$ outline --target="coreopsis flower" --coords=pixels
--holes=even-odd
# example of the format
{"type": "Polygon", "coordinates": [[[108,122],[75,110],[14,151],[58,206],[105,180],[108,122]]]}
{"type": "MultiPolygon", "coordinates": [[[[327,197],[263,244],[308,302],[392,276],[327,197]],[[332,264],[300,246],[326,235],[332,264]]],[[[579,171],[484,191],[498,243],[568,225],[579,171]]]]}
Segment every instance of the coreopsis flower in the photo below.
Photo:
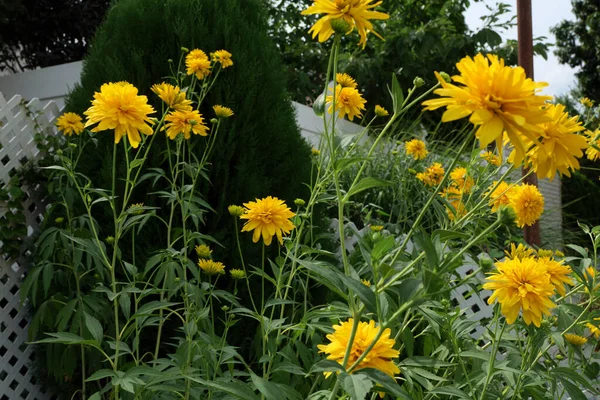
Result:
{"type": "Polygon", "coordinates": [[[509,206],[515,211],[516,217],[516,225],[520,228],[533,225],[540,217],[544,209],[544,198],[536,186],[527,184],[522,184],[514,188],[509,197],[509,206]]]}
{"type": "Polygon", "coordinates": [[[64,136],[78,135],[82,133],[84,129],[84,125],[82,121],[82,117],[75,113],[71,112],[67,112],[58,117],[56,121],[56,125],[59,131],[63,132],[64,136]]]}
{"type": "Polygon", "coordinates": [[[244,214],[245,211],[244,211],[243,207],[235,205],[231,205],[229,206],[228,207],[228,211],[231,216],[235,217],[239,217],[244,214]]]}
{"type": "Polygon", "coordinates": [[[600,159],[600,129],[597,129],[593,132],[589,130],[585,132],[585,136],[588,144],[588,147],[586,151],[586,155],[589,160],[594,161],[600,159]]]}
{"type": "Polygon", "coordinates": [[[343,87],[357,88],[357,84],[355,80],[349,75],[345,73],[337,73],[336,76],[336,83],[343,87]]]}
{"type": "Polygon", "coordinates": [[[592,108],[594,105],[594,101],[586,97],[582,97],[584,98],[580,99],[580,103],[585,107],[588,108],[592,108]]]}
{"type": "Polygon", "coordinates": [[[379,105],[376,105],[375,108],[375,115],[378,117],[384,117],[389,116],[389,112],[383,107],[379,105]]]}
{"type": "Polygon", "coordinates": [[[221,274],[225,274],[225,267],[223,263],[214,261],[209,259],[201,259],[198,261],[198,265],[202,271],[209,275],[221,274]]]}
{"type": "Polygon", "coordinates": [[[514,259],[533,258],[535,254],[535,250],[530,248],[520,242],[516,247],[514,243],[510,243],[510,251],[505,250],[504,252],[509,259],[514,259]]]}
{"type": "Polygon", "coordinates": [[[480,157],[484,159],[489,163],[494,166],[500,166],[502,162],[501,158],[490,151],[487,151],[480,154],[480,157]]]}
{"type": "Polygon", "coordinates": [[[573,281],[570,275],[572,272],[571,268],[567,265],[565,265],[561,262],[557,261],[550,257],[539,257],[538,262],[541,267],[545,268],[550,278],[550,281],[556,289],[557,293],[563,296],[566,294],[565,285],[573,285],[573,281]]]}
{"type": "Polygon", "coordinates": [[[183,134],[185,139],[190,139],[192,133],[196,135],[204,136],[208,136],[208,127],[204,124],[204,120],[198,110],[194,110],[190,111],[171,111],[165,118],[165,124],[161,130],[165,130],[169,138],[173,140],[181,133],[183,134]]]}
{"type": "Polygon", "coordinates": [[[446,207],[446,212],[450,220],[453,221],[457,218],[459,218],[467,214],[466,206],[463,201],[463,197],[466,192],[465,192],[456,186],[452,185],[445,189],[441,194],[441,196],[446,198],[448,203],[450,204],[452,208],[446,207]]]}
{"type": "Polygon", "coordinates": [[[202,244],[195,246],[196,255],[201,259],[208,259],[211,257],[212,251],[209,246],[208,246],[204,244],[202,244]]]}
{"type": "MultiPolygon", "coordinates": [[[[528,140],[524,140],[527,145],[531,145],[531,149],[527,153],[526,163],[540,176],[553,180],[557,172],[563,175],[570,176],[570,170],[578,170],[580,166],[577,159],[583,156],[583,150],[589,146],[584,136],[576,133],[585,129],[578,120],[579,116],[569,117],[563,105],[548,104],[545,109],[550,121],[540,124],[542,129],[541,136],[533,143],[528,140]]],[[[509,158],[510,162],[516,154],[514,151],[509,158]]]]}
{"type": "Polygon", "coordinates": [[[377,37],[382,38],[378,33],[373,30],[373,26],[370,20],[385,20],[389,18],[388,14],[371,10],[382,4],[382,1],[370,0],[314,0],[314,4],[307,9],[302,11],[302,15],[321,14],[326,14],[317,21],[309,30],[312,34],[313,40],[317,35],[319,42],[323,42],[329,39],[333,35],[334,31],[331,24],[333,20],[341,19],[348,24],[350,28],[350,32],[356,28],[360,37],[359,45],[365,48],[368,33],[374,33],[377,37]]]}
{"type": "Polygon", "coordinates": [[[272,241],[273,236],[276,235],[280,244],[283,244],[282,234],[289,234],[294,227],[290,219],[296,215],[287,206],[284,201],[274,197],[269,196],[262,199],[258,199],[243,204],[246,208],[245,213],[239,218],[248,220],[242,228],[242,232],[246,232],[253,231],[253,242],[256,243],[262,237],[265,245],[270,245],[272,241]]]}
{"type": "Polygon", "coordinates": [[[441,121],[448,122],[470,116],[469,121],[477,127],[476,135],[482,149],[492,142],[496,142],[496,147],[501,151],[503,147],[503,139],[505,135],[515,149],[515,163],[520,164],[524,158],[527,149],[523,139],[527,138],[531,141],[535,141],[542,131],[539,124],[548,120],[542,107],[552,97],[536,95],[547,83],[537,83],[527,77],[523,68],[505,66],[503,60],[494,55],[486,55],[478,54],[474,58],[466,57],[456,64],[460,74],[451,79],[460,86],[447,82],[436,71],[436,77],[442,87],[433,92],[443,97],[422,102],[426,111],[446,107],[441,121]]]}
{"type": "Polygon", "coordinates": [[[150,89],[170,108],[180,111],[192,111],[192,104],[191,100],[187,99],[185,93],[179,87],[163,82],[159,84],[154,84],[150,89]]]}
{"type": "Polygon", "coordinates": [[[126,135],[131,146],[136,149],[142,140],[140,134],[153,135],[153,130],[150,125],[154,123],[148,115],[156,112],[149,104],[146,96],[138,95],[138,90],[132,84],[125,82],[116,83],[107,83],[102,85],[99,92],[95,92],[91,107],[83,113],[87,116],[85,128],[95,124],[99,124],[90,131],[97,132],[112,129],[115,134],[115,143],[119,143],[122,137],[126,135]]]}
{"type": "MultiPolygon", "coordinates": [[[[591,335],[593,335],[596,339],[600,339],[600,328],[596,326],[591,323],[586,323],[586,326],[589,330],[591,335]]],[[[594,319],[600,321],[600,318],[596,318],[594,319]]]]}
{"type": "Polygon", "coordinates": [[[371,287],[371,283],[370,280],[366,279],[361,279],[361,283],[366,286],[369,287],[371,287]]]}
{"type": "Polygon", "coordinates": [[[244,279],[246,276],[246,274],[244,270],[238,269],[231,269],[230,272],[231,278],[235,280],[237,280],[244,279]]]}
{"type": "MultiPolygon", "coordinates": [[[[516,186],[512,186],[506,182],[502,180],[498,185],[491,193],[489,199],[489,204],[492,208],[492,212],[496,212],[502,205],[509,205],[510,201],[510,196],[514,190],[516,186]]],[[[492,187],[497,186],[497,181],[494,181],[491,186],[492,187]]]]}
{"type": "Polygon", "coordinates": [[[405,153],[410,156],[411,156],[416,160],[421,160],[425,158],[429,152],[427,151],[425,143],[421,140],[416,138],[409,141],[405,142],[405,153]]]}
{"type": "Polygon", "coordinates": [[[468,176],[468,172],[466,168],[462,167],[457,167],[450,172],[450,177],[452,184],[456,186],[462,193],[468,194],[472,189],[474,185],[474,181],[472,177],[468,176]]]}
{"type": "MultiPolygon", "coordinates": [[[[320,352],[328,354],[327,359],[335,361],[341,364],[346,369],[355,363],[373,341],[382,327],[375,327],[375,321],[371,320],[368,322],[359,322],[356,331],[349,357],[347,361],[347,365],[343,365],[344,356],[349,342],[354,320],[351,318],[346,321],[332,327],[334,332],[326,336],[330,343],[317,346],[320,352]]],[[[368,354],[362,360],[353,371],[357,371],[366,368],[374,368],[392,377],[400,372],[399,368],[395,365],[392,359],[399,357],[399,351],[394,349],[395,340],[390,337],[391,330],[387,327],[368,354]]],[[[328,372],[324,374],[328,377],[332,372],[328,372]]]]}
{"type": "Polygon", "coordinates": [[[202,80],[210,74],[211,63],[208,57],[205,52],[199,49],[193,49],[186,57],[185,62],[187,69],[187,75],[195,74],[198,80],[202,80]]]}
{"type": "Polygon", "coordinates": [[[416,178],[421,181],[428,186],[435,186],[439,185],[443,178],[445,173],[445,171],[441,164],[437,162],[426,168],[425,172],[417,173],[416,178]]]}
{"type": "Polygon", "coordinates": [[[218,50],[210,54],[213,62],[217,62],[221,64],[221,67],[224,69],[233,66],[232,55],[232,54],[225,50],[218,50]]]}
{"type": "Polygon", "coordinates": [[[212,106],[216,116],[219,118],[223,119],[228,118],[234,115],[234,114],[231,108],[225,107],[220,105],[219,105],[212,106]]]}
{"type": "MultiPolygon", "coordinates": [[[[362,117],[361,111],[365,109],[366,100],[362,96],[356,88],[348,87],[342,87],[341,85],[337,85],[335,89],[335,105],[336,109],[339,113],[340,118],[342,118],[348,114],[348,118],[351,122],[355,117],[362,117]]],[[[328,113],[333,114],[333,95],[326,95],[326,103],[329,104],[328,113]]]]}
{"type": "Polygon", "coordinates": [[[586,342],[587,344],[587,338],[574,334],[573,334],[568,333],[564,334],[564,339],[565,337],[566,341],[573,345],[578,347],[583,346],[586,342]]]}
{"type": "Polygon", "coordinates": [[[497,300],[501,306],[501,311],[509,324],[513,324],[521,311],[524,322],[528,325],[533,323],[536,327],[540,327],[542,315],[551,315],[550,310],[556,306],[550,298],[555,291],[545,268],[539,266],[538,262],[533,258],[515,258],[496,263],[497,272],[489,275],[483,288],[494,291],[488,300],[488,304],[492,304],[497,300]]]}

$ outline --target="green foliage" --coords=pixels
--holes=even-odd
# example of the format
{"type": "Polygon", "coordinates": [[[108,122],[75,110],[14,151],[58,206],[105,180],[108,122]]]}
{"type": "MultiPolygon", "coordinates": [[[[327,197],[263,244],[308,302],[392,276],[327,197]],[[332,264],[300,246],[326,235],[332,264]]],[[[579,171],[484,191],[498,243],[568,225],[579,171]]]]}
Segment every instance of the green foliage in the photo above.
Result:
{"type": "Polygon", "coordinates": [[[600,27],[598,23],[600,19],[600,4],[594,0],[571,0],[572,10],[576,20],[564,20],[558,25],[552,28],[552,32],[556,35],[556,53],[561,63],[567,64],[574,68],[578,68],[577,76],[580,94],[600,103],[600,60],[597,55],[597,44],[600,37],[600,27]]]}
{"type": "MultiPolygon", "coordinates": [[[[214,250],[227,263],[233,259],[229,249],[234,246],[227,206],[270,194],[288,200],[306,196],[306,190],[302,183],[309,180],[310,167],[309,148],[300,135],[295,119],[293,106],[287,97],[285,73],[276,49],[266,34],[267,27],[263,11],[257,1],[225,0],[164,2],[160,0],[122,0],[114,6],[97,32],[90,52],[86,57],[80,85],[75,88],[67,99],[67,110],[81,113],[88,108],[94,92],[105,82],[125,80],[133,84],[151,99],[158,111],[162,108],[160,102],[148,88],[170,75],[181,55],[181,47],[205,49],[206,53],[224,48],[233,54],[234,67],[223,71],[224,77],[215,84],[205,101],[201,112],[207,120],[213,116],[212,105],[221,104],[233,109],[235,116],[225,122],[227,130],[215,143],[215,162],[208,172],[209,182],[203,183],[202,192],[206,201],[217,208],[205,222],[206,226],[224,247],[214,250]],[[169,66],[168,59],[175,61],[169,66]]],[[[98,138],[98,150],[88,154],[82,171],[101,187],[108,188],[110,183],[110,155],[112,145],[110,135],[100,134],[98,138]]],[[[164,168],[164,156],[160,150],[164,145],[163,133],[151,162],[153,166],[164,168]]],[[[135,202],[143,202],[147,193],[153,190],[148,184],[139,189],[135,197],[135,202]]],[[[155,228],[147,226],[149,239],[157,234],[155,228]]]]}

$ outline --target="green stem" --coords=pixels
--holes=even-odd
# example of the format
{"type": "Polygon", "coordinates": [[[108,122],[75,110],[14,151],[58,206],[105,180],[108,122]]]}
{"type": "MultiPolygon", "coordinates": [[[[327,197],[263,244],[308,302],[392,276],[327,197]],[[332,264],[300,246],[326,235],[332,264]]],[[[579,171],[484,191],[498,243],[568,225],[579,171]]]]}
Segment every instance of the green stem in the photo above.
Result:
{"type": "Polygon", "coordinates": [[[480,400],[483,400],[488,386],[490,382],[493,371],[494,365],[496,358],[496,354],[498,350],[501,338],[504,332],[506,325],[506,320],[503,320],[502,327],[499,337],[497,333],[499,321],[499,312],[497,307],[495,322],[496,321],[493,340],[494,342],[490,356],[485,382],[480,396],[480,400]]]}

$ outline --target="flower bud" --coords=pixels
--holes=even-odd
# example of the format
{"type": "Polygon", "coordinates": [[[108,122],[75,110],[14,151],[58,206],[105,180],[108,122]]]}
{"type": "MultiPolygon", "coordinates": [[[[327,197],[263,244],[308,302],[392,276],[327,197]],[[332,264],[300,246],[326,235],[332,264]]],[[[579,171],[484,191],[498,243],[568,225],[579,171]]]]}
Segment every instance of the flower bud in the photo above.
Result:
{"type": "Polygon", "coordinates": [[[225,312],[229,311],[229,307],[226,305],[225,305],[221,307],[221,310],[225,312]]]}
{"type": "Polygon", "coordinates": [[[376,105],[375,108],[375,113],[377,117],[385,117],[389,115],[389,112],[383,107],[379,105],[376,105]]]}
{"type": "Polygon", "coordinates": [[[212,124],[217,124],[219,120],[216,118],[211,118],[210,121],[212,124]]]}
{"type": "Polygon", "coordinates": [[[313,112],[319,117],[323,117],[323,116],[325,112],[325,97],[324,93],[322,93],[314,100],[312,108],[313,108],[313,112]]]}
{"type": "Polygon", "coordinates": [[[340,34],[344,34],[348,33],[351,29],[350,23],[346,22],[343,18],[339,18],[337,19],[331,20],[330,25],[331,23],[331,27],[335,33],[340,34]]]}
{"type": "Polygon", "coordinates": [[[246,274],[244,270],[238,269],[231,269],[230,272],[231,278],[235,280],[237,280],[244,279],[246,276],[246,274]]]}
{"type": "Polygon", "coordinates": [[[93,276],[96,281],[97,281],[101,280],[101,276],[97,273],[95,274],[93,275],[95,276],[93,276]]]}
{"type": "Polygon", "coordinates": [[[63,153],[62,149],[58,149],[57,151],[57,155],[61,156],[63,153]]]}
{"type": "Polygon", "coordinates": [[[396,156],[400,153],[396,150],[393,150],[391,153],[392,155],[396,156]]]}
{"type": "Polygon", "coordinates": [[[189,124],[192,126],[194,126],[198,124],[198,122],[197,121],[192,119],[193,120],[189,120],[189,124]]]}
{"type": "Polygon", "coordinates": [[[173,59],[168,59],[167,62],[169,63],[173,63],[173,59]]]}
{"type": "Polygon", "coordinates": [[[565,357],[561,354],[556,354],[554,357],[558,360],[563,360],[565,357]]]}
{"type": "Polygon", "coordinates": [[[228,207],[228,211],[232,217],[239,217],[243,215],[244,214],[244,210],[242,207],[235,205],[231,205],[228,207]]]}
{"type": "Polygon", "coordinates": [[[425,83],[425,82],[423,78],[416,76],[413,81],[413,85],[417,88],[422,87],[425,83]]]}
{"type": "Polygon", "coordinates": [[[189,52],[189,49],[185,47],[182,46],[181,49],[181,51],[185,53],[189,52]]]}
{"type": "Polygon", "coordinates": [[[479,263],[483,270],[485,271],[489,271],[493,266],[493,264],[494,264],[492,259],[487,257],[486,257],[479,259],[479,263]]]}
{"type": "Polygon", "coordinates": [[[59,217],[55,219],[55,223],[60,224],[64,222],[64,218],[63,217],[59,217]]]}
{"type": "Polygon", "coordinates": [[[113,245],[112,244],[114,243],[115,239],[113,236],[108,236],[105,240],[107,244],[113,245]]]}
{"type": "Polygon", "coordinates": [[[305,201],[302,199],[298,198],[294,200],[294,204],[299,207],[301,207],[305,205],[305,201]]]}
{"type": "Polygon", "coordinates": [[[499,208],[497,212],[498,218],[503,225],[512,225],[516,218],[516,214],[513,208],[508,206],[503,205],[499,208]]]}
{"type": "Polygon", "coordinates": [[[314,156],[319,156],[321,152],[319,152],[321,151],[315,148],[312,148],[311,153],[314,156]]]}
{"type": "Polygon", "coordinates": [[[439,73],[442,78],[443,78],[445,82],[449,83],[451,82],[451,78],[449,74],[443,71],[439,73]]]}
{"type": "Polygon", "coordinates": [[[74,149],[78,147],[76,143],[69,143],[69,146],[74,149]]]}

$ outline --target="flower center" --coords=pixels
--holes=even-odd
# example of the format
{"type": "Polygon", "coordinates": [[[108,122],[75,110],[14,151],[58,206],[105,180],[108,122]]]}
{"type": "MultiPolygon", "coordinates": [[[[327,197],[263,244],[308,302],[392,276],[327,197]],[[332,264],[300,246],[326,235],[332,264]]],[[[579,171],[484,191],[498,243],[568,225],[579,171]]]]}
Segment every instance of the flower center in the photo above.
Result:
{"type": "Polygon", "coordinates": [[[529,293],[534,291],[534,286],[527,282],[521,282],[521,283],[518,289],[520,297],[524,297],[529,293]]]}

